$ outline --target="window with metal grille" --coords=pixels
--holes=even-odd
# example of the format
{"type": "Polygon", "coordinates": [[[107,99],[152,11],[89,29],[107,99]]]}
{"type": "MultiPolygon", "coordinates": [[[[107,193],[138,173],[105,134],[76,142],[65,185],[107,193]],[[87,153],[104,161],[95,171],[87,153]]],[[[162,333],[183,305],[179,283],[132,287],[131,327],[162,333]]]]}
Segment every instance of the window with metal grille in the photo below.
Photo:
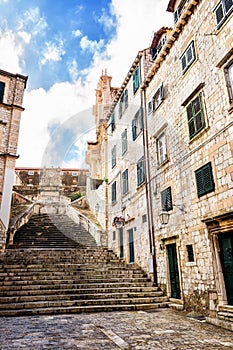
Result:
{"type": "Polygon", "coordinates": [[[3,101],[4,96],[5,84],[4,82],[0,82],[0,103],[4,102],[3,101]]]}
{"type": "Polygon", "coordinates": [[[193,245],[189,244],[191,245],[186,245],[188,258],[188,262],[194,262],[195,260],[194,261],[194,256],[193,245]]]}
{"type": "Polygon", "coordinates": [[[171,187],[169,187],[167,188],[161,192],[161,200],[162,210],[165,211],[169,211],[173,209],[172,200],[172,198],[171,187]]]}
{"type": "Polygon", "coordinates": [[[126,152],[128,148],[127,135],[127,129],[125,129],[121,135],[122,152],[122,154],[123,156],[126,152]]]}
{"type": "Polygon", "coordinates": [[[215,15],[216,19],[217,26],[218,30],[221,26],[223,24],[233,11],[233,0],[221,0],[218,4],[214,10],[215,15]]]}
{"type": "Polygon", "coordinates": [[[224,69],[226,80],[227,86],[229,97],[229,102],[232,103],[233,103],[233,60],[230,61],[230,62],[224,69]]]}
{"type": "Polygon", "coordinates": [[[114,147],[112,149],[112,167],[113,169],[116,165],[116,145],[114,145],[114,147]]]}
{"type": "Polygon", "coordinates": [[[215,187],[213,175],[211,161],[195,171],[196,182],[198,198],[206,194],[215,190],[215,187]]]}
{"type": "Polygon", "coordinates": [[[182,54],[181,58],[181,62],[183,74],[184,74],[194,61],[196,57],[195,54],[194,41],[192,41],[187,48],[183,54],[182,54]]]}
{"type": "Polygon", "coordinates": [[[145,178],[144,163],[144,157],[143,157],[138,161],[137,166],[137,186],[139,186],[145,182],[145,178]]]}
{"type": "Polygon", "coordinates": [[[111,187],[112,191],[112,203],[116,202],[116,181],[114,181],[111,187]]]}
{"type": "Polygon", "coordinates": [[[126,169],[122,174],[122,188],[123,194],[126,194],[127,193],[129,189],[128,188],[128,169],[126,169]]]}
{"type": "Polygon", "coordinates": [[[203,105],[202,100],[201,93],[195,97],[188,105],[186,111],[187,109],[188,126],[190,139],[191,139],[202,130],[205,126],[205,122],[203,105]]]}
{"type": "Polygon", "coordinates": [[[138,89],[140,85],[139,69],[139,67],[136,67],[135,71],[134,69],[133,78],[133,93],[135,94],[138,89]]]}

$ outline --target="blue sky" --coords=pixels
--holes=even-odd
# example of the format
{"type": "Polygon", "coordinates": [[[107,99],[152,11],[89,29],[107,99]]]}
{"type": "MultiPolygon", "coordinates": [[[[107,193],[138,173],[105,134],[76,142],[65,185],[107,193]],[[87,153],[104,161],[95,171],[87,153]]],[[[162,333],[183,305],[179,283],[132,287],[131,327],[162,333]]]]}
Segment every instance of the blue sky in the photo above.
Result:
{"type": "Polygon", "coordinates": [[[154,32],[162,26],[172,24],[172,15],[166,12],[168,1],[158,0],[33,0],[0,0],[0,69],[15,73],[20,73],[28,76],[28,82],[24,98],[24,104],[25,110],[22,114],[18,149],[20,156],[17,166],[40,166],[43,158],[49,158],[51,163],[58,158],[60,163],[54,165],[79,167],[84,166],[86,140],[94,137],[95,132],[94,119],[91,112],[95,99],[95,89],[102,70],[107,68],[108,74],[113,77],[112,86],[120,86],[139,50],[143,49],[149,46],[154,32]],[[63,154],[63,158],[57,157],[46,157],[48,148],[56,150],[58,154],[63,154]]]}

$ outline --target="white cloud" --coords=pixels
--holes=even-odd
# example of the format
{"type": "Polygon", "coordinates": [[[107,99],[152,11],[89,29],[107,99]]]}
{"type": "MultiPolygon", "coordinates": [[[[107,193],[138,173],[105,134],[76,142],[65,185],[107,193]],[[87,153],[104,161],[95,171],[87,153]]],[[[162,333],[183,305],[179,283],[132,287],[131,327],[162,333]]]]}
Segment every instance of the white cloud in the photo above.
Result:
{"type": "Polygon", "coordinates": [[[76,60],[74,58],[71,63],[70,61],[68,64],[67,63],[69,73],[72,80],[74,83],[78,78],[78,73],[79,73],[78,69],[78,65],[76,60]]]}
{"type": "Polygon", "coordinates": [[[89,40],[87,36],[83,36],[85,37],[82,37],[80,42],[80,46],[83,51],[90,51],[91,53],[95,53],[95,52],[100,50],[103,46],[104,44],[104,40],[102,39],[98,42],[95,40],[89,40]]]}
{"type": "Polygon", "coordinates": [[[0,53],[1,51],[0,60],[0,68],[7,71],[21,73],[20,58],[23,52],[23,48],[22,47],[17,41],[13,32],[11,31],[3,32],[2,33],[0,29],[0,53]]]}
{"type": "Polygon", "coordinates": [[[105,9],[102,9],[102,15],[97,19],[99,23],[103,24],[103,26],[106,32],[107,32],[112,29],[115,25],[115,23],[113,21],[113,17],[112,17],[108,15],[107,14],[105,9]]]}
{"type": "Polygon", "coordinates": [[[31,8],[24,13],[21,19],[18,24],[18,30],[23,31],[27,28],[29,28],[28,29],[32,35],[39,35],[37,34],[43,35],[47,26],[47,22],[43,16],[41,16],[39,8],[35,7],[37,8],[31,8]]]}
{"type": "Polygon", "coordinates": [[[77,30],[74,31],[73,29],[72,34],[74,37],[79,37],[83,34],[82,33],[78,28],[77,30]]]}
{"type": "Polygon", "coordinates": [[[43,57],[40,62],[43,65],[47,63],[48,62],[57,62],[61,60],[63,55],[67,52],[63,49],[64,44],[62,40],[61,39],[57,45],[54,43],[50,43],[46,42],[46,49],[44,53],[43,52],[43,57]]]}
{"type": "Polygon", "coordinates": [[[0,4],[5,3],[6,3],[10,0],[0,0],[0,4]]]}
{"type": "MultiPolygon", "coordinates": [[[[115,36],[107,46],[105,51],[103,52],[104,43],[102,39],[98,42],[89,40],[87,36],[83,36],[81,40],[81,46],[83,51],[88,50],[93,53],[93,63],[86,69],[78,73],[80,77],[81,73],[85,79],[84,83],[77,79],[78,68],[75,59],[71,60],[69,66],[69,71],[75,82],[71,83],[65,82],[60,84],[56,84],[47,92],[42,89],[34,90],[30,92],[25,92],[24,108],[26,108],[22,115],[19,143],[19,153],[21,156],[17,162],[18,165],[25,166],[40,166],[43,154],[50,140],[50,136],[48,130],[48,125],[56,122],[61,125],[77,113],[91,107],[94,103],[95,99],[95,91],[102,69],[107,68],[108,74],[112,76],[112,86],[120,86],[122,83],[138,51],[149,46],[152,39],[153,33],[163,26],[168,26],[173,24],[173,19],[172,14],[166,13],[166,8],[167,2],[160,0],[112,0],[112,13],[117,17],[117,31],[115,36]]],[[[83,156],[86,145],[85,140],[78,139],[75,143],[77,148],[76,154],[76,158],[64,160],[67,165],[75,166],[84,161],[83,156]]],[[[64,53],[63,45],[60,48],[54,44],[48,44],[46,54],[43,58],[44,62],[51,60],[59,60],[64,53]]],[[[94,125],[94,117],[90,114],[76,118],[75,120],[83,134],[88,134],[88,130],[94,125]]],[[[15,65],[17,65],[20,54],[20,48],[17,48],[15,41],[7,39],[11,42],[12,49],[10,57],[12,57],[12,51],[16,49],[15,65]]],[[[1,62],[3,50],[1,46],[1,38],[0,41],[1,62]]]]}
{"type": "Polygon", "coordinates": [[[19,31],[18,33],[18,37],[19,36],[23,39],[26,44],[29,44],[31,39],[31,34],[24,31],[19,31]]]}

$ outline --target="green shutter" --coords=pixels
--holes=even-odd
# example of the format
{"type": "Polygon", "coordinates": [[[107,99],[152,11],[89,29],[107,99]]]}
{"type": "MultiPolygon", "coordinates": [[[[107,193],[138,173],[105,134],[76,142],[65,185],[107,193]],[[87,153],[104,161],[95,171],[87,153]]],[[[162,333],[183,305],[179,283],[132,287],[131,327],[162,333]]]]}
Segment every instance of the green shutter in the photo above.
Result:
{"type": "Polygon", "coordinates": [[[162,210],[165,211],[169,211],[173,209],[172,200],[172,198],[171,187],[166,188],[164,191],[161,192],[161,198],[162,210]]]}
{"type": "Polygon", "coordinates": [[[214,191],[215,187],[212,170],[212,167],[211,162],[207,163],[207,164],[195,171],[196,183],[197,187],[197,191],[198,197],[200,197],[210,192],[214,191]]]}
{"type": "Polygon", "coordinates": [[[137,67],[134,72],[133,75],[133,93],[135,94],[139,87],[139,67],[137,67]]]}

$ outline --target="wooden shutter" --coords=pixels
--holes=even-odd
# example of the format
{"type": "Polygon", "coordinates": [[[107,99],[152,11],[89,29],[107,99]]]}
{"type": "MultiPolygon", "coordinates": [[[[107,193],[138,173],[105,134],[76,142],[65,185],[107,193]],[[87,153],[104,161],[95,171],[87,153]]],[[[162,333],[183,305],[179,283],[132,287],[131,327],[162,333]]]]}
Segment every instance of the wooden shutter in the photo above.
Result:
{"type": "Polygon", "coordinates": [[[195,171],[196,181],[198,198],[210,192],[214,191],[215,187],[213,177],[211,162],[209,162],[204,166],[195,171]]]}
{"type": "Polygon", "coordinates": [[[162,210],[165,211],[169,211],[173,209],[172,200],[171,187],[168,187],[168,188],[161,192],[161,198],[162,210]]]}
{"type": "Polygon", "coordinates": [[[137,128],[136,121],[135,117],[132,121],[132,136],[133,140],[135,140],[137,136],[137,128]]]}

